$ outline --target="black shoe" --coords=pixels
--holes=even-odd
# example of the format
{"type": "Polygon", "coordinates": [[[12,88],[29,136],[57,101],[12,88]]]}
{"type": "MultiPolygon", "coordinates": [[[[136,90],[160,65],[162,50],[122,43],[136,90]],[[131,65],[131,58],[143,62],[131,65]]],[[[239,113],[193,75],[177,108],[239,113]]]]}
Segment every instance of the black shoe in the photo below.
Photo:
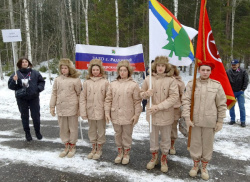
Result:
{"type": "Polygon", "coordinates": [[[27,141],[30,142],[32,139],[32,137],[29,131],[27,132],[25,132],[25,136],[27,141]]]}
{"type": "Polygon", "coordinates": [[[39,132],[35,132],[36,136],[38,140],[41,140],[43,137],[40,132],[39,130],[39,132]]]}
{"type": "Polygon", "coordinates": [[[230,120],[229,125],[231,125],[235,124],[235,121],[231,121],[230,120]]]}
{"type": "Polygon", "coordinates": [[[246,126],[245,122],[242,122],[241,125],[241,127],[246,127],[246,126]]]}

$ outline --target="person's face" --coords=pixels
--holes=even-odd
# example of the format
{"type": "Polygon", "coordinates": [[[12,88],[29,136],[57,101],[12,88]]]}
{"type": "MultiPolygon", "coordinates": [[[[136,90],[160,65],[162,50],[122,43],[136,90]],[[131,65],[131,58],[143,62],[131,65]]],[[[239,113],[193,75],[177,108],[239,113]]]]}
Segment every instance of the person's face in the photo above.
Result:
{"type": "Polygon", "coordinates": [[[69,70],[68,66],[62,65],[61,68],[61,74],[65,75],[63,76],[68,76],[69,72],[69,70]]]}
{"type": "Polygon", "coordinates": [[[120,66],[119,72],[119,76],[120,74],[121,79],[125,79],[128,78],[128,71],[127,67],[122,66],[121,68],[120,66]]]}
{"type": "Polygon", "coordinates": [[[232,64],[231,66],[233,70],[237,70],[239,66],[239,63],[235,64],[232,64]]]}
{"type": "Polygon", "coordinates": [[[202,65],[204,66],[200,66],[198,71],[200,74],[201,79],[206,80],[204,79],[208,79],[211,73],[211,67],[210,66],[202,65]]]}
{"type": "Polygon", "coordinates": [[[22,62],[22,68],[28,68],[29,64],[29,62],[25,59],[23,59],[22,62]]]}
{"type": "Polygon", "coordinates": [[[95,78],[96,77],[100,74],[100,70],[99,66],[93,66],[92,69],[92,74],[95,78]]]}
{"type": "Polygon", "coordinates": [[[166,69],[166,65],[164,64],[157,64],[156,67],[157,73],[160,74],[164,73],[166,69]]]}

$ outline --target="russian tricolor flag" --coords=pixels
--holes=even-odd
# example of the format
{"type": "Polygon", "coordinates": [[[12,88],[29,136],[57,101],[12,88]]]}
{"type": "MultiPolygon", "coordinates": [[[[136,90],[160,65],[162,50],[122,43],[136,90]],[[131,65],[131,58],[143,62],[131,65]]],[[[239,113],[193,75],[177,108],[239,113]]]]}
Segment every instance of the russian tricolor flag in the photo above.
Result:
{"type": "Polygon", "coordinates": [[[98,59],[102,60],[105,71],[116,71],[116,66],[118,62],[124,60],[128,60],[133,67],[135,68],[134,71],[145,71],[143,52],[142,44],[124,48],[119,47],[97,46],[93,45],[89,45],[77,44],[76,47],[76,57],[75,55],[76,63],[76,68],[79,69],[84,69],[84,70],[88,69],[89,62],[93,59],[98,59]]]}

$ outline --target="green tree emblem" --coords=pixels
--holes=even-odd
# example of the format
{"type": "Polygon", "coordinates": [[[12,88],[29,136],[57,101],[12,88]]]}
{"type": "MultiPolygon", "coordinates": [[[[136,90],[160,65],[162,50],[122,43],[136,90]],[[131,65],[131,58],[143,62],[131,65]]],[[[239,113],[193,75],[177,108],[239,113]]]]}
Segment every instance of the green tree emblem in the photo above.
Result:
{"type": "Polygon", "coordinates": [[[173,57],[173,51],[177,57],[178,55],[178,59],[181,60],[183,56],[184,57],[188,57],[190,53],[190,40],[186,32],[182,26],[181,31],[180,29],[179,33],[173,40],[173,34],[172,30],[174,30],[173,18],[170,23],[168,25],[166,31],[166,33],[168,36],[167,40],[169,41],[168,44],[163,47],[163,49],[166,49],[171,51],[169,55],[169,57],[173,57]]]}

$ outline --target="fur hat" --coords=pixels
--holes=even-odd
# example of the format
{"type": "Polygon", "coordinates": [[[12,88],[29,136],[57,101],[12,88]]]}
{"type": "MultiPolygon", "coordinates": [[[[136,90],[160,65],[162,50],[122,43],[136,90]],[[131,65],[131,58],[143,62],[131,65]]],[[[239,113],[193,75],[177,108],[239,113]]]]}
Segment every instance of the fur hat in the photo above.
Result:
{"type": "Polygon", "coordinates": [[[67,66],[69,69],[69,77],[76,78],[78,78],[81,74],[81,73],[77,71],[74,67],[73,63],[70,59],[66,58],[62,58],[61,60],[60,58],[59,65],[59,73],[61,76],[61,66],[67,66]]]}
{"type": "Polygon", "coordinates": [[[176,66],[174,65],[170,65],[172,66],[171,70],[172,68],[174,72],[174,76],[179,76],[180,72],[176,66]]]}
{"type": "Polygon", "coordinates": [[[100,59],[92,59],[89,64],[88,69],[88,76],[87,74],[86,79],[88,79],[93,76],[92,71],[92,67],[94,66],[98,66],[100,70],[100,75],[101,73],[102,77],[105,77],[105,71],[104,73],[105,68],[103,67],[102,62],[100,59]]]}
{"type": "Polygon", "coordinates": [[[119,71],[121,67],[126,67],[128,70],[128,78],[132,76],[134,69],[130,64],[131,63],[127,60],[123,60],[123,61],[118,62],[117,67],[117,76],[118,74],[117,79],[120,79],[119,71]]]}
{"type": "Polygon", "coordinates": [[[152,73],[157,73],[157,72],[156,68],[157,64],[164,64],[166,66],[165,73],[167,73],[167,76],[173,76],[174,72],[174,68],[173,70],[171,64],[168,63],[169,61],[167,57],[165,56],[157,56],[155,59],[155,60],[151,67],[152,67],[152,73]]]}

